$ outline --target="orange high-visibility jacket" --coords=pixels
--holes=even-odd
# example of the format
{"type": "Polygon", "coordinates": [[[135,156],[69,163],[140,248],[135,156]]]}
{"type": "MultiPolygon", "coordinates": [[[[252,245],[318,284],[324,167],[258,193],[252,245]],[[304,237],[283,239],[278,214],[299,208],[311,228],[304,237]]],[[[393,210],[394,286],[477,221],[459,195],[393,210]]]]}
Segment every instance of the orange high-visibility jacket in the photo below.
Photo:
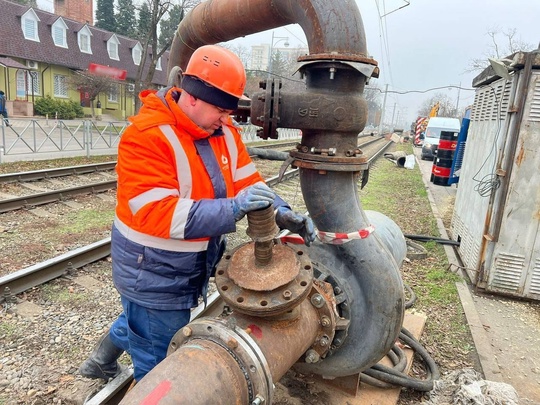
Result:
{"type": "Polygon", "coordinates": [[[119,146],[117,169],[118,178],[117,205],[112,237],[113,278],[120,293],[140,305],[158,309],[182,309],[197,305],[198,296],[204,292],[212,269],[220,258],[222,235],[236,230],[231,199],[241,190],[263,180],[250,158],[238,132],[231,122],[211,136],[200,128],[186,116],[176,103],[180,90],[174,87],[164,92],[144,91],[140,94],[143,105],[138,115],[130,119],[131,123],[122,136],[119,146]]]}

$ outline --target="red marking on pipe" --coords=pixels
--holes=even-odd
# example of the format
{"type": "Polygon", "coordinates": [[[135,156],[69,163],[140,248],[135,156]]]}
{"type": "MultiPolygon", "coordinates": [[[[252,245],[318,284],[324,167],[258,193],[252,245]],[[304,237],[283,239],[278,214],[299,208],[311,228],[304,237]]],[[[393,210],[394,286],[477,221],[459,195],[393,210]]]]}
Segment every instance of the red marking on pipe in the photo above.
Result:
{"type": "Polygon", "coordinates": [[[262,330],[257,325],[253,324],[252,324],[247,327],[251,330],[251,334],[255,336],[258,339],[262,339],[262,330]]]}
{"type": "Polygon", "coordinates": [[[172,386],[171,381],[165,380],[160,383],[150,394],[145,397],[141,403],[141,405],[157,405],[161,399],[163,399],[170,390],[172,386]]]}

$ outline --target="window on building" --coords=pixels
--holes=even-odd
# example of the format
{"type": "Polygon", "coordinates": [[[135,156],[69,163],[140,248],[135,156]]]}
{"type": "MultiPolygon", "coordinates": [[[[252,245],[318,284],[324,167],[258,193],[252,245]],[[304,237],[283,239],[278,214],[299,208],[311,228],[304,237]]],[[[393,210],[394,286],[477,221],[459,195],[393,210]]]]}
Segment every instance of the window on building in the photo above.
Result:
{"type": "Polygon", "coordinates": [[[119,56],[118,51],[119,42],[115,34],[108,40],[107,44],[107,48],[110,59],[119,60],[119,56]]]}
{"type": "Polygon", "coordinates": [[[21,28],[24,34],[24,38],[28,40],[39,41],[38,29],[38,25],[39,19],[35,12],[30,8],[26,13],[21,16],[21,28]]]}
{"type": "Polygon", "coordinates": [[[118,101],[118,96],[119,90],[117,85],[112,85],[109,90],[108,97],[108,101],[110,102],[117,103],[118,101]]]}
{"type": "Polygon", "coordinates": [[[56,74],[54,76],[54,96],[57,97],[68,97],[68,91],[67,76],[56,74]]]}
{"type": "Polygon", "coordinates": [[[90,30],[89,30],[87,26],[84,26],[78,33],[78,42],[80,51],[84,53],[92,54],[91,43],[91,38],[92,34],[90,30]]]}
{"type": "Polygon", "coordinates": [[[52,32],[53,40],[56,46],[67,48],[66,32],[68,27],[65,23],[62,18],[59,18],[52,26],[52,32]]]}
{"type": "Polygon", "coordinates": [[[139,42],[133,47],[132,51],[132,55],[133,61],[135,65],[139,66],[141,61],[142,55],[142,47],[139,42]]]}
{"type": "Polygon", "coordinates": [[[162,71],[161,58],[159,58],[156,63],[156,70],[162,71]]]}
{"type": "Polygon", "coordinates": [[[25,98],[28,96],[37,95],[41,95],[40,86],[39,76],[38,72],[32,71],[18,70],[16,76],[16,93],[18,98],[25,98]]]}

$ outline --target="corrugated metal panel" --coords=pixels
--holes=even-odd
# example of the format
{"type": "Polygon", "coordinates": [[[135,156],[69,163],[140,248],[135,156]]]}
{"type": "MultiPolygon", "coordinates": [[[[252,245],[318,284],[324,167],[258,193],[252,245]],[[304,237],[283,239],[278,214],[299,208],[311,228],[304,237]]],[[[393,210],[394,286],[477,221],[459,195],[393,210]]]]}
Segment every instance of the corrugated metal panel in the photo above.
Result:
{"type": "Polygon", "coordinates": [[[453,230],[459,233],[461,240],[459,251],[466,266],[476,268],[479,263],[481,250],[483,257],[483,278],[477,282],[486,290],[495,292],[540,300],[540,175],[540,98],[540,71],[534,68],[527,79],[527,86],[523,88],[524,70],[516,71],[510,81],[501,79],[477,89],[471,115],[471,121],[454,209],[453,230]],[[488,193],[479,191],[497,175],[502,185],[499,189],[491,186],[488,193]],[[523,106],[523,111],[510,114],[510,108],[523,106]],[[521,122],[514,121],[519,117],[521,122]]]}
{"type": "Polygon", "coordinates": [[[512,79],[507,81],[503,80],[499,80],[484,88],[477,91],[471,113],[471,121],[485,121],[490,120],[505,119],[509,106],[509,99],[513,80],[513,76],[512,79]]]}
{"type": "Polygon", "coordinates": [[[501,289],[510,292],[516,292],[519,290],[524,267],[525,257],[520,255],[505,254],[501,253],[495,260],[495,265],[493,269],[493,273],[491,278],[491,282],[488,283],[488,288],[501,289]]]}
{"type": "Polygon", "coordinates": [[[540,258],[536,258],[534,267],[532,272],[530,285],[529,289],[529,293],[539,295],[540,297],[540,258]]]}
{"type": "Polygon", "coordinates": [[[533,93],[527,118],[529,121],[533,121],[540,122],[540,77],[536,75],[532,77],[535,81],[535,83],[531,93],[533,93]]]}

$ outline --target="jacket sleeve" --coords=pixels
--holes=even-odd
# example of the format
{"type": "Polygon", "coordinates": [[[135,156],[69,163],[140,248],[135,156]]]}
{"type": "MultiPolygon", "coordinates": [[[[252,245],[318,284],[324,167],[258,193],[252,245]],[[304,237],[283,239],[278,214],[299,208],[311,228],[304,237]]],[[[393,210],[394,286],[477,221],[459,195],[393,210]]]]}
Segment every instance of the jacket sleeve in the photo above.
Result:
{"type": "MultiPolygon", "coordinates": [[[[244,188],[251,186],[259,182],[266,182],[256,168],[250,157],[246,147],[241,138],[240,134],[235,129],[235,137],[238,153],[238,163],[237,174],[235,177],[235,195],[244,188]]],[[[278,194],[276,197],[274,204],[275,209],[282,206],[290,209],[289,204],[284,201],[278,194]]]]}
{"type": "Polygon", "coordinates": [[[169,145],[162,137],[152,131],[145,131],[145,137],[134,135],[129,130],[124,133],[119,149],[117,172],[119,181],[118,190],[119,209],[123,212],[123,221],[128,216],[133,227],[141,232],[162,238],[189,239],[215,236],[234,231],[235,227],[231,201],[226,199],[194,201],[190,198],[181,198],[174,157],[169,145]],[[198,234],[189,233],[190,226],[197,221],[209,225],[204,227],[197,224],[198,234]]]}

